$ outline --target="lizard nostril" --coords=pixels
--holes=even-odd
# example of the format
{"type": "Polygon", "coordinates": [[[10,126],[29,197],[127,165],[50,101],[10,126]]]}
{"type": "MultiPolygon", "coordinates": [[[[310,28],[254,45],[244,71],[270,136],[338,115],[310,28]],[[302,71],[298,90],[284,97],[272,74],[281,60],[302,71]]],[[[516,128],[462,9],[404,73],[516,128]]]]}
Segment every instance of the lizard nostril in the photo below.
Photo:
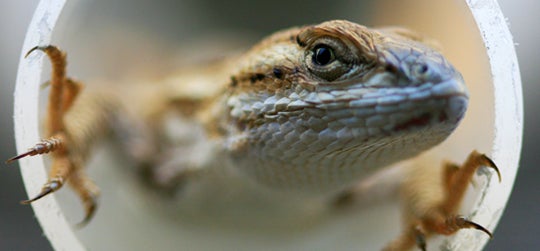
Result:
{"type": "Polygon", "coordinates": [[[420,65],[418,68],[418,72],[419,74],[423,74],[427,73],[428,69],[428,66],[424,64],[420,65]]]}
{"type": "Polygon", "coordinates": [[[416,77],[425,78],[429,73],[429,71],[430,69],[428,65],[424,63],[413,64],[413,70],[412,68],[413,73],[416,77]]]}

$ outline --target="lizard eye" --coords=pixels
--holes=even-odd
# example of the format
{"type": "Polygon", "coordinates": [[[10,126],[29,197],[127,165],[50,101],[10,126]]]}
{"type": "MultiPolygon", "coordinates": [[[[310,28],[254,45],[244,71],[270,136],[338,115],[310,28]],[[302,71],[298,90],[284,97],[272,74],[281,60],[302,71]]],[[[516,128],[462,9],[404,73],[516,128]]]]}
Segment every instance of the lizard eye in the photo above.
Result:
{"type": "Polygon", "coordinates": [[[351,65],[350,60],[347,59],[349,49],[342,42],[337,39],[325,37],[312,44],[306,52],[305,63],[310,72],[322,79],[328,81],[333,81],[341,77],[351,69],[351,65]]]}
{"type": "Polygon", "coordinates": [[[320,45],[316,47],[315,47],[313,51],[313,56],[312,60],[314,64],[321,66],[327,65],[328,64],[335,60],[335,57],[333,49],[325,45],[320,45]]]}

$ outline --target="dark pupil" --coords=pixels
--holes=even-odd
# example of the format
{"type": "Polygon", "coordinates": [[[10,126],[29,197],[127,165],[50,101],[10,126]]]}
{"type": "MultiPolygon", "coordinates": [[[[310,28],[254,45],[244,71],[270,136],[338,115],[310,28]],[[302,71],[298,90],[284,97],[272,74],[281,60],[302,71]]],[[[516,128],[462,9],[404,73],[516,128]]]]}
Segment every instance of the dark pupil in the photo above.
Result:
{"type": "Polygon", "coordinates": [[[333,61],[334,57],[332,49],[329,48],[324,46],[320,46],[322,47],[317,47],[315,48],[315,52],[313,56],[313,62],[318,65],[323,66],[328,64],[333,61]]]}

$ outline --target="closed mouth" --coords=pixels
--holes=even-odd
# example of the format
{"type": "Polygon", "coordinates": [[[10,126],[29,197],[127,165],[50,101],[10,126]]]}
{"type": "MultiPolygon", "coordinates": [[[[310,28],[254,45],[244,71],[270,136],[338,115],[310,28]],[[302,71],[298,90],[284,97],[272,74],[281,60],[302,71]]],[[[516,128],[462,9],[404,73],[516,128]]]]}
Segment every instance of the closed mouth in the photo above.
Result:
{"type": "Polygon", "coordinates": [[[431,122],[433,115],[434,114],[428,113],[423,113],[404,122],[397,125],[392,129],[395,131],[400,131],[408,129],[414,127],[422,127],[427,126],[431,122]]]}

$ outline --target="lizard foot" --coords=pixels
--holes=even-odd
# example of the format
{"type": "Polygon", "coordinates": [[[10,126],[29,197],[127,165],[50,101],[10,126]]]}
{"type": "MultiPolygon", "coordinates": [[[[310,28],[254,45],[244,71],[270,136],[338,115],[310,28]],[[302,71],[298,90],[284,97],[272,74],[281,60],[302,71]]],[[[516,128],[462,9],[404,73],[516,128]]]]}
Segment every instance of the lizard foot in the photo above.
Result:
{"type": "Polygon", "coordinates": [[[29,51],[26,56],[37,50],[43,51],[50,59],[52,66],[52,71],[50,83],[50,89],[47,111],[47,121],[48,139],[43,140],[30,149],[26,152],[9,159],[5,163],[9,163],[19,159],[34,155],[52,153],[52,163],[48,180],[37,195],[31,199],[27,200],[21,201],[22,204],[29,204],[38,200],[58,190],[68,181],[69,185],[75,190],[83,202],[86,214],[83,221],[79,225],[81,226],[89,222],[95,211],[96,207],[96,199],[99,193],[98,189],[88,178],[83,170],[80,158],[75,150],[70,147],[70,140],[69,133],[65,130],[64,116],[72,106],[79,93],[82,88],[82,84],[66,77],[66,54],[57,47],[49,45],[50,46],[36,46],[29,51]]]}
{"type": "Polygon", "coordinates": [[[442,182],[438,183],[442,188],[442,192],[443,196],[436,196],[429,190],[438,190],[434,188],[424,185],[419,185],[417,180],[414,185],[404,182],[405,189],[403,189],[405,229],[399,237],[384,248],[385,251],[396,250],[408,250],[416,246],[421,250],[426,251],[426,238],[432,234],[450,235],[462,229],[466,228],[479,230],[485,233],[491,238],[492,236],[491,232],[482,226],[474,222],[468,220],[464,217],[457,214],[467,188],[477,169],[484,166],[491,168],[496,172],[500,181],[502,176],[493,161],[483,154],[473,151],[468,157],[462,166],[452,163],[445,163],[442,175],[442,182]]]}

